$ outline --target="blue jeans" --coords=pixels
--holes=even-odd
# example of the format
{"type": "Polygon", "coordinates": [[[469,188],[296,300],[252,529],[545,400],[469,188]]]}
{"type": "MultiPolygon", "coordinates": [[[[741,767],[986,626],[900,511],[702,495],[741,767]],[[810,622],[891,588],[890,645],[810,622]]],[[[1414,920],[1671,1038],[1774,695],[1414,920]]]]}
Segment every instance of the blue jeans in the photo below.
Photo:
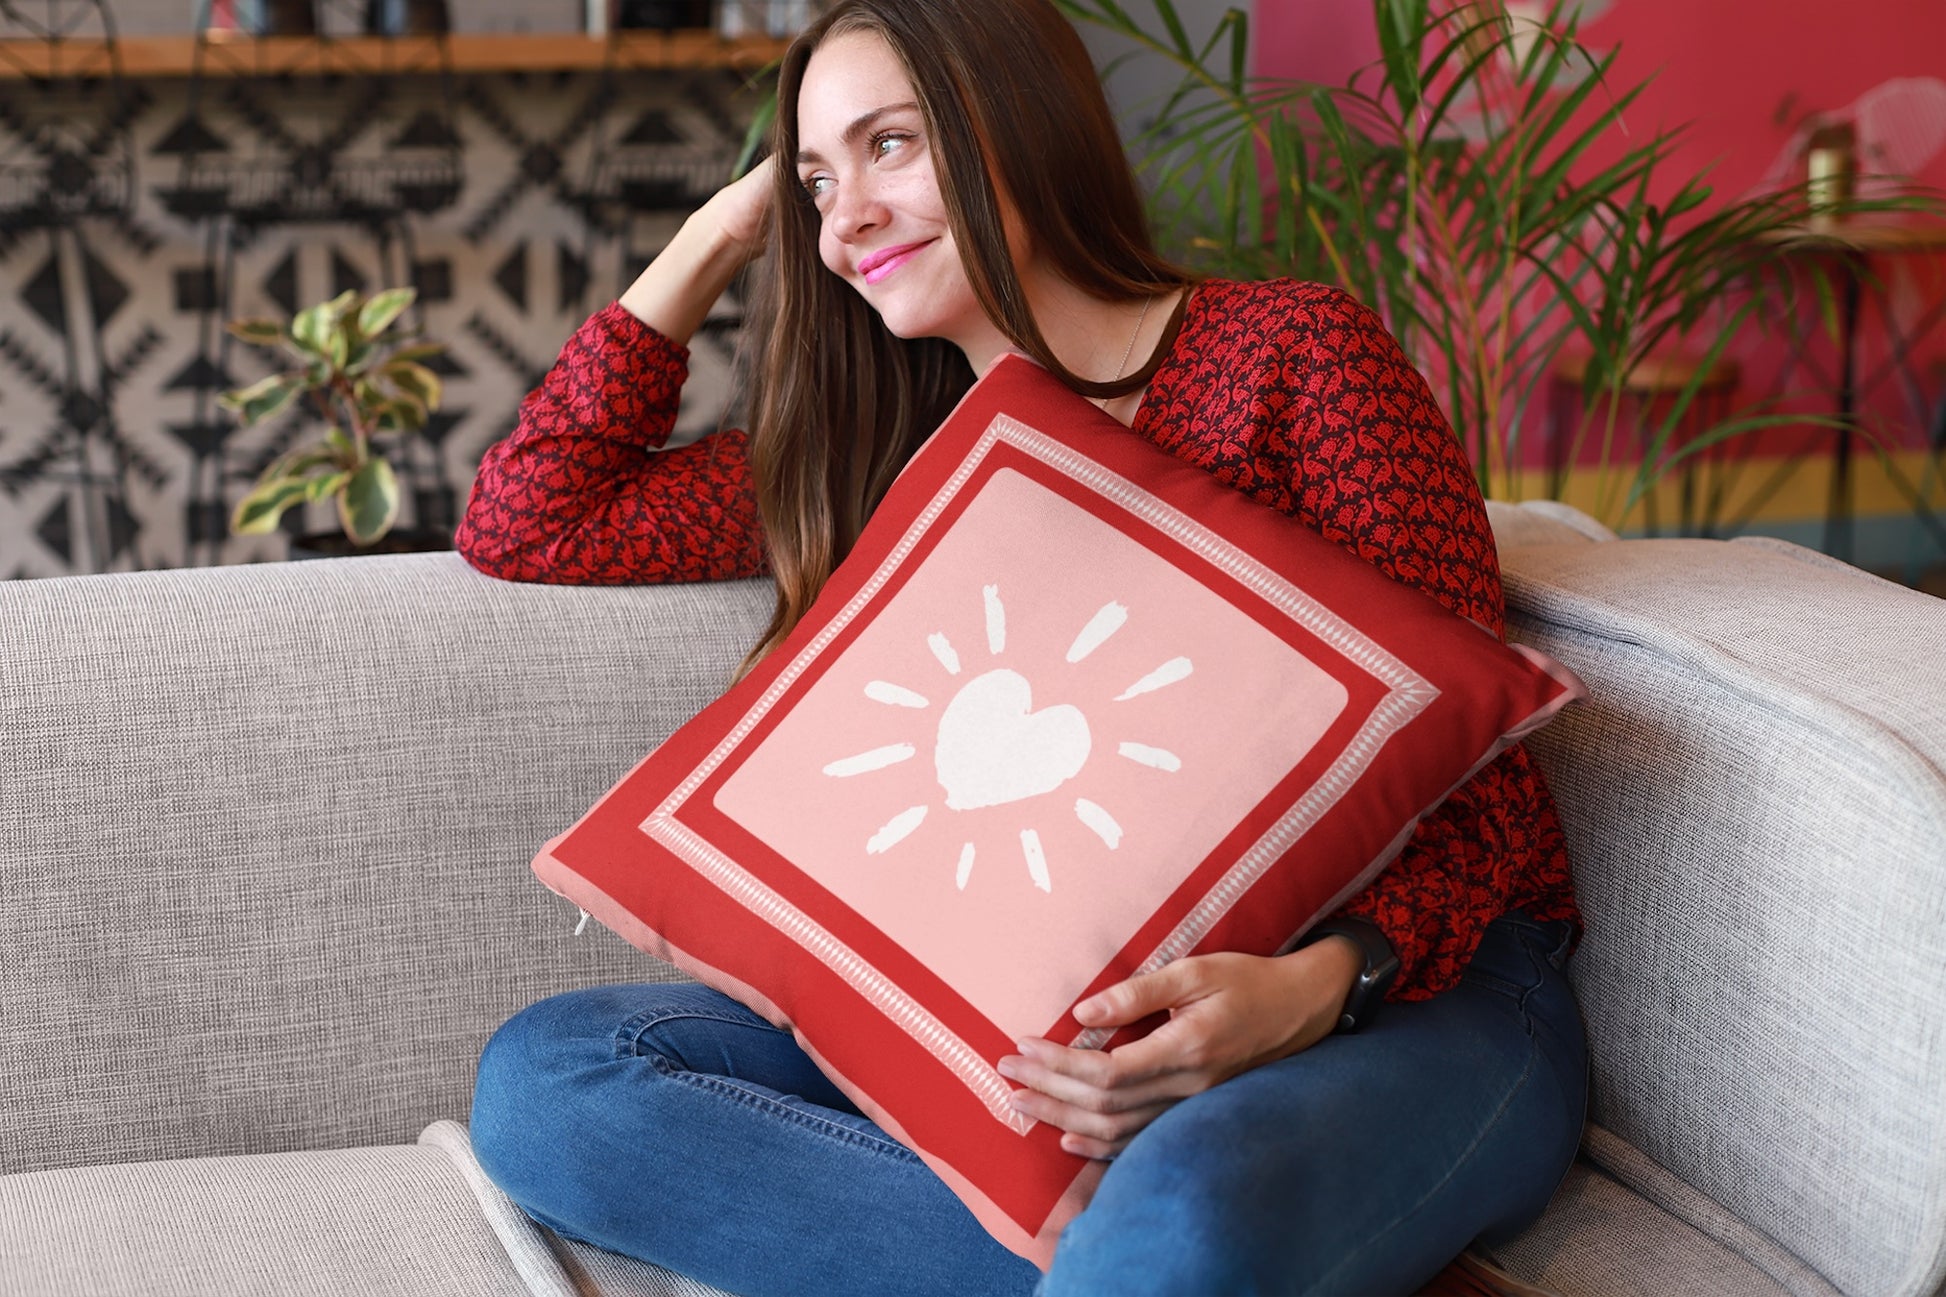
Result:
{"type": "Polygon", "coordinates": [[[1389,1004],[1372,1026],[1238,1076],[1167,1111],[1111,1163],[1090,1206],[1066,1228],[1048,1276],[999,1245],[917,1157],[862,1116],[784,1033],[730,999],[694,983],[603,986],[556,996],[524,1009],[499,1030],[483,1051],[472,1113],[472,1141],[486,1173],[534,1218],[558,1232],[745,1294],[1006,1294],[1411,1293],[1472,1241],[1510,1237],[1537,1218],[1573,1159],[1583,1122],[1587,1064],[1582,1022],[1564,975],[1568,926],[1506,915],[1490,925],[1459,986],[1427,1001],[1389,1004]]]}

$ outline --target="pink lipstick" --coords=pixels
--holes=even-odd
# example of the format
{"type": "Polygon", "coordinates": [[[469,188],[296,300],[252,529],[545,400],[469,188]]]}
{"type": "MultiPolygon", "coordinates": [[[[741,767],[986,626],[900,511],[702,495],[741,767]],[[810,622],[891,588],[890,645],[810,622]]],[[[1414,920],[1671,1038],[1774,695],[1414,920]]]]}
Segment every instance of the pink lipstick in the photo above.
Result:
{"type": "Polygon", "coordinates": [[[935,240],[924,241],[876,251],[870,254],[859,263],[858,270],[867,284],[875,284],[890,274],[917,252],[935,240]]]}

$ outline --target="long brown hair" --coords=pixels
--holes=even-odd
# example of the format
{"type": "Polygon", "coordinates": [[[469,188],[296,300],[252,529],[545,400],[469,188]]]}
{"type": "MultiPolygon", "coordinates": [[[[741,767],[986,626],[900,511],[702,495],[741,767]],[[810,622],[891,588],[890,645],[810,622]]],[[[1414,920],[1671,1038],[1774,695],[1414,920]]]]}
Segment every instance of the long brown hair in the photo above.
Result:
{"type": "Polygon", "coordinates": [[[1187,285],[1192,277],[1156,253],[1141,199],[1095,69],[1078,34],[1047,0],[840,0],[792,42],[781,63],[772,150],[776,163],[767,273],[760,274],[751,306],[758,362],[752,393],[751,463],[777,597],[770,625],[738,670],[738,678],[782,640],[811,605],[899,471],[970,386],[974,377],[959,348],[940,338],[897,338],[854,290],[822,264],[817,251],[819,214],[796,174],[798,91],[811,55],[826,37],[866,30],[882,37],[901,61],[914,90],[952,234],[977,301],[1010,342],[1082,395],[1121,396],[1146,385],[1167,352],[1168,335],[1141,369],[1115,382],[1092,382],[1069,371],[1050,350],[1031,312],[1003,227],[999,193],[1008,195],[1036,252],[1076,287],[1104,302],[1134,301],[1187,285]]]}

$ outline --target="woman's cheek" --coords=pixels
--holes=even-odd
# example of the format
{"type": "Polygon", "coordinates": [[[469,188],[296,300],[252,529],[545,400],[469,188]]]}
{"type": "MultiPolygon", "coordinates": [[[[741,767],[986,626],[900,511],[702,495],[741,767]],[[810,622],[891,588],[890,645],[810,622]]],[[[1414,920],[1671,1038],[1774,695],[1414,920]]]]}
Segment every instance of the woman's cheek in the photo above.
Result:
{"type": "Polygon", "coordinates": [[[848,263],[845,247],[821,225],[819,233],[818,248],[820,259],[827,269],[842,279],[847,277],[848,263]]]}

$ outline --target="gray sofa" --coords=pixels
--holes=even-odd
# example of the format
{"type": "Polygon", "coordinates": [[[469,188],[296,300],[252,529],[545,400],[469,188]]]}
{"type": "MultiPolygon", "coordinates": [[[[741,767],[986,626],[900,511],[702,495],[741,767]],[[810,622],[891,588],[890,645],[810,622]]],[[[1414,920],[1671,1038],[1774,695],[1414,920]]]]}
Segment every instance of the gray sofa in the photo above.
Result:
{"type": "MultiPolygon", "coordinates": [[[[463,1126],[477,1051],[494,1026],[529,1000],[589,981],[669,975],[542,889],[528,873],[530,855],[718,689],[764,619],[762,583],[575,589],[499,583],[447,554],[0,583],[0,1294],[701,1294],[694,1282],[550,1237],[510,1208],[472,1163],[463,1126]]],[[[1946,604],[1774,541],[1620,541],[1561,506],[1494,506],[1514,635],[1556,654],[1588,680],[1595,697],[1531,741],[1564,810],[1590,933],[1572,968],[1590,1026],[1595,1084],[1584,1152],[1541,1223],[1493,1257],[1511,1273],[1565,1294],[1939,1293],[1946,1268],[1946,604]]]]}

